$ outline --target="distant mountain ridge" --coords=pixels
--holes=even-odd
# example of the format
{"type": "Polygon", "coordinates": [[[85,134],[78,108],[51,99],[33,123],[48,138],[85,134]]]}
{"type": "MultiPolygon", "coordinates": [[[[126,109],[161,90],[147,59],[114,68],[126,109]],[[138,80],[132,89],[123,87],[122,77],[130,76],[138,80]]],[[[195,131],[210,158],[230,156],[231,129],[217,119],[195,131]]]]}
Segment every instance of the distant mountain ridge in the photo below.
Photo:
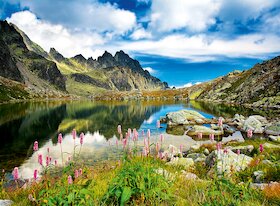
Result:
{"type": "Polygon", "coordinates": [[[122,51],[117,52],[114,56],[106,51],[103,55],[94,60],[92,57],[87,59],[80,54],[70,58],[66,58],[53,48],[50,49],[49,53],[45,51],[37,44],[31,41],[27,35],[14,25],[10,24],[6,21],[0,21],[0,58],[1,62],[0,69],[0,76],[23,84],[22,87],[30,93],[45,93],[50,91],[59,92],[83,96],[93,96],[98,93],[99,94],[108,90],[117,91],[144,90],[156,90],[168,88],[167,82],[161,82],[158,78],[154,77],[147,71],[143,70],[139,62],[129,57],[130,56],[122,51]]]}

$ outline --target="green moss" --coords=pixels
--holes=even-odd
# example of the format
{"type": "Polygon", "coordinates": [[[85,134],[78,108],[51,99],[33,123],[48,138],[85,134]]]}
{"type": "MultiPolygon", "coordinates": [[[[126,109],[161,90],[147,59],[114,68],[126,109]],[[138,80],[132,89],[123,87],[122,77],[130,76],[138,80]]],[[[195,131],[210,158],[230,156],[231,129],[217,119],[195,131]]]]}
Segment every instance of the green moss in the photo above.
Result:
{"type": "Polygon", "coordinates": [[[3,102],[9,101],[15,99],[29,99],[29,94],[24,89],[19,86],[13,86],[11,87],[3,85],[0,85],[0,103],[3,102]]]}

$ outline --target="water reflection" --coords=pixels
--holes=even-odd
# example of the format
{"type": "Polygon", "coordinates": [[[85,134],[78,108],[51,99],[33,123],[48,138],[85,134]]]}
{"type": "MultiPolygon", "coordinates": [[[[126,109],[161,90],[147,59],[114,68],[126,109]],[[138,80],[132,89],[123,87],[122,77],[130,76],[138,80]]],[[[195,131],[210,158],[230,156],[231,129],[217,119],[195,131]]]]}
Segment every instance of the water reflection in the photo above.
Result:
{"type": "MultiPolygon", "coordinates": [[[[142,102],[138,101],[122,102],[94,102],[89,101],[77,102],[33,102],[13,104],[0,105],[0,132],[1,136],[0,153],[0,167],[10,171],[16,166],[25,165],[31,170],[24,173],[27,177],[29,173],[37,164],[37,155],[33,153],[32,147],[35,140],[39,141],[40,150],[44,155],[48,146],[53,149],[53,159],[57,159],[60,154],[60,149],[57,153],[57,136],[60,132],[65,135],[64,146],[68,151],[68,142],[70,151],[73,145],[69,134],[74,127],[78,133],[82,132],[86,132],[84,155],[88,154],[88,158],[93,156],[92,152],[94,151],[94,159],[108,158],[110,155],[107,149],[104,149],[104,144],[107,144],[107,140],[115,136],[117,125],[121,124],[124,131],[130,128],[136,128],[140,134],[142,130],[151,129],[152,134],[165,133],[166,129],[165,125],[159,129],[156,128],[156,121],[162,116],[171,111],[177,111],[181,109],[193,109],[198,111],[207,118],[214,116],[223,116],[227,117],[232,116],[236,113],[246,115],[259,113],[241,108],[234,108],[197,102],[142,102]]],[[[182,141],[192,142],[181,137],[181,140],[173,136],[168,141],[173,144],[177,144],[182,141]]]]}

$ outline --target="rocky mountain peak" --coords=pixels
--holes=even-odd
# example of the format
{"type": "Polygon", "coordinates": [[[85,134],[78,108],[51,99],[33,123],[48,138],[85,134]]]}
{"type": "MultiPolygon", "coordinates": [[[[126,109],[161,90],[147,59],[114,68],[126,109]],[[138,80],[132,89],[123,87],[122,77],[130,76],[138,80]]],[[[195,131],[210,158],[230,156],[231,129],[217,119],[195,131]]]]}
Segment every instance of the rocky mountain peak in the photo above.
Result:
{"type": "Polygon", "coordinates": [[[55,48],[50,48],[49,55],[54,59],[59,62],[66,60],[65,59],[65,57],[57,51],[56,52],[55,48]]]}
{"type": "Polygon", "coordinates": [[[97,60],[100,65],[100,67],[105,68],[110,67],[117,66],[117,63],[111,53],[110,53],[106,51],[105,51],[103,55],[100,58],[99,56],[97,60]]]}
{"type": "Polygon", "coordinates": [[[79,54],[71,58],[72,59],[78,62],[78,63],[85,64],[87,61],[83,55],[79,54]]]}

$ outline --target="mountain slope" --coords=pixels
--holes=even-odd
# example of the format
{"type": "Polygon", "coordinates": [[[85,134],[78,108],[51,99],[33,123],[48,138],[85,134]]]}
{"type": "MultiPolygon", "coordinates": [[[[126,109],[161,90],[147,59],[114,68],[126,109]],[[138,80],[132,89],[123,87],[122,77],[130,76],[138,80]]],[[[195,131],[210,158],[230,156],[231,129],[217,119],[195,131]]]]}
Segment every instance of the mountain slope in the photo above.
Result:
{"type": "Polygon", "coordinates": [[[218,78],[210,82],[195,86],[189,89],[190,95],[194,95],[194,98],[201,100],[211,101],[232,103],[241,104],[246,104],[258,107],[271,107],[280,108],[280,56],[256,65],[252,68],[246,71],[240,72],[236,71],[228,74],[228,75],[218,78]]]}
{"type": "Polygon", "coordinates": [[[122,51],[117,52],[114,56],[106,51],[105,51],[103,55],[99,57],[95,60],[91,58],[86,59],[80,54],[70,58],[65,58],[53,48],[50,48],[49,57],[55,62],[60,70],[65,76],[67,80],[66,83],[67,90],[69,93],[73,93],[84,96],[90,96],[108,91],[108,90],[119,91],[144,90],[155,90],[164,89],[168,87],[167,83],[161,82],[158,78],[154,77],[147,71],[143,70],[143,69],[138,61],[131,58],[122,51]]]}
{"type": "MultiPolygon", "coordinates": [[[[22,36],[18,31],[14,26],[9,24],[5,21],[0,21],[0,57],[2,61],[0,75],[6,78],[24,83],[28,88],[38,92],[42,91],[51,90],[58,90],[65,91],[65,80],[63,76],[58,69],[55,63],[46,59],[42,56],[28,49],[22,36]]],[[[26,36],[24,40],[28,41],[26,36]]],[[[29,38],[29,44],[31,41],[29,38]]]]}

